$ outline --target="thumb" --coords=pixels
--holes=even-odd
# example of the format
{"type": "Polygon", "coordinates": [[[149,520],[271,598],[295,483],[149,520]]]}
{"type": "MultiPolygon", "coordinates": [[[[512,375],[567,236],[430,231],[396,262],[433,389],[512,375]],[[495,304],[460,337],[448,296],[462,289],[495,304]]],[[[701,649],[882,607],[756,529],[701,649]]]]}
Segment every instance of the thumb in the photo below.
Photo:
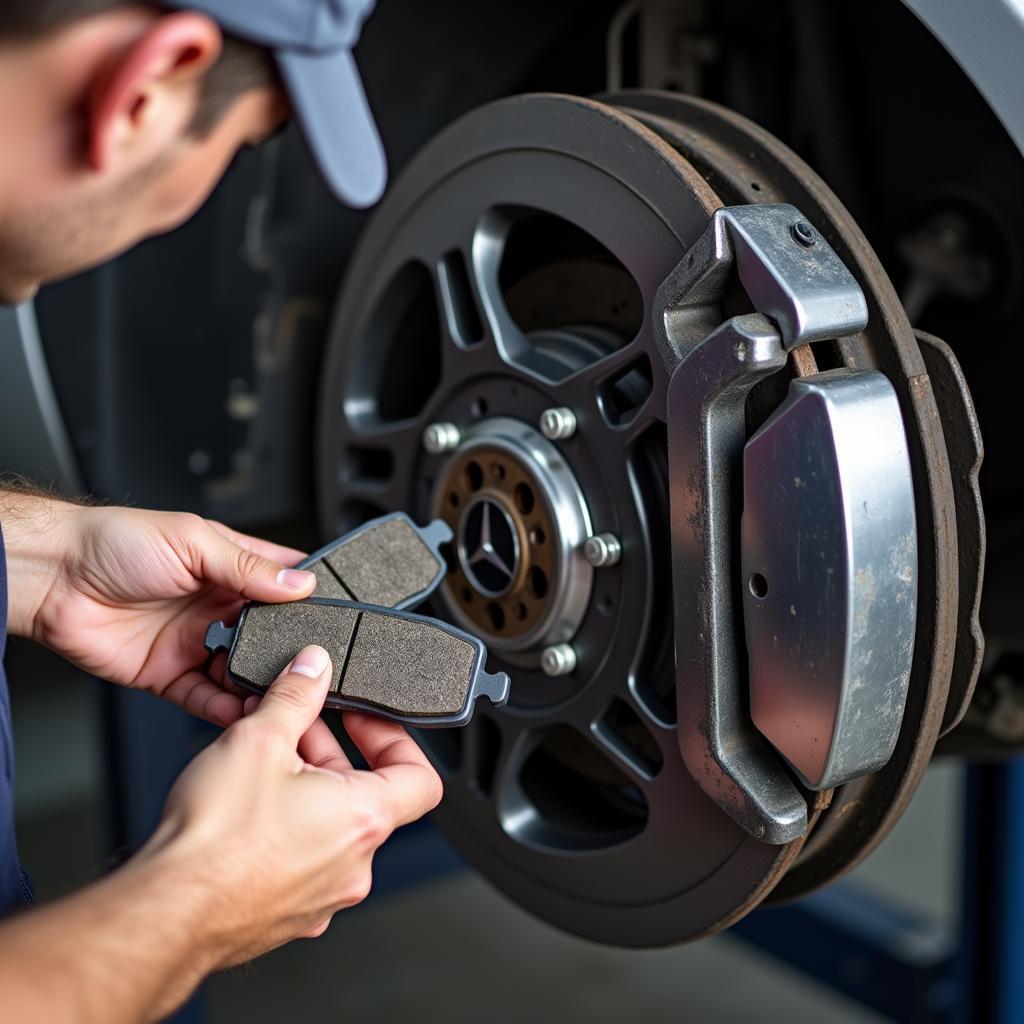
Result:
{"type": "Polygon", "coordinates": [[[329,654],[319,646],[312,645],[304,648],[274,682],[253,712],[249,715],[249,719],[273,724],[296,748],[299,741],[317,719],[324,705],[332,676],[332,664],[329,654]]]}
{"type": "Polygon", "coordinates": [[[310,596],[316,587],[316,577],[312,572],[290,568],[240,546],[207,525],[201,548],[202,568],[204,578],[227,590],[232,591],[250,600],[272,603],[289,601],[310,596]]]}

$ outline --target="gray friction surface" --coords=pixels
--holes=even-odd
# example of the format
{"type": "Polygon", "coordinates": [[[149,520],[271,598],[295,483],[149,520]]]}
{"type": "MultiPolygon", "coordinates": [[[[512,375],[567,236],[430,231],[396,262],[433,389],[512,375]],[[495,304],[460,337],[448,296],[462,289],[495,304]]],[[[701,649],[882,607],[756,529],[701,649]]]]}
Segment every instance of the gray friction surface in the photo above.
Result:
{"type": "Polygon", "coordinates": [[[317,579],[317,583],[314,593],[317,597],[338,599],[350,601],[354,599],[323,560],[319,560],[312,565],[309,570],[313,572],[317,579]]]}
{"type": "Polygon", "coordinates": [[[407,521],[395,519],[369,529],[326,555],[324,559],[349,590],[357,602],[393,607],[429,587],[441,569],[441,563],[407,521]]]}
{"type": "Polygon", "coordinates": [[[477,650],[472,644],[427,623],[413,622],[379,614],[365,613],[361,619],[340,691],[342,696],[359,699],[408,715],[431,716],[458,714],[465,705],[471,682],[477,650]]]}
{"type": "Polygon", "coordinates": [[[255,686],[266,688],[274,681],[300,650],[311,643],[323,647],[331,656],[333,669],[331,690],[336,692],[358,614],[355,610],[327,605],[292,604],[258,605],[249,608],[234,647],[229,667],[232,675],[255,686]]]}

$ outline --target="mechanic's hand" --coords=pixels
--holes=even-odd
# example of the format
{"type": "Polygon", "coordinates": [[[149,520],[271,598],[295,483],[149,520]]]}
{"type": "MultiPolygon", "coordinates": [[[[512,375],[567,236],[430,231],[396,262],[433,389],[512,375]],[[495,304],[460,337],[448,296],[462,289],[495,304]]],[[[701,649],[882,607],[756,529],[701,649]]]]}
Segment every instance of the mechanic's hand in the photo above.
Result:
{"type": "Polygon", "coordinates": [[[209,622],[235,618],[245,599],[276,603],[308,597],[315,588],[315,576],[308,572],[285,568],[304,557],[301,552],[251,538],[193,515],[101,507],[76,509],[65,514],[62,528],[68,533],[56,577],[35,613],[31,636],[90,673],[116,683],[151,691],[214,723],[225,726],[242,717],[242,692],[225,681],[225,655],[215,660],[208,675],[203,670],[208,658],[202,642],[209,622]]]}
{"type": "Polygon", "coordinates": [[[248,698],[246,718],[236,723],[191,763],[171,790],[160,827],[140,856],[191,868],[193,877],[219,894],[217,919],[212,921],[218,967],[238,963],[291,940],[322,935],[335,912],[360,902],[370,892],[372,855],[396,827],[418,819],[437,805],[442,794],[441,780],[413,740],[396,724],[354,713],[345,714],[346,730],[369,764],[370,771],[354,769],[320,715],[328,690],[332,666],[327,652],[318,647],[306,647],[263,696],[248,698]]]}

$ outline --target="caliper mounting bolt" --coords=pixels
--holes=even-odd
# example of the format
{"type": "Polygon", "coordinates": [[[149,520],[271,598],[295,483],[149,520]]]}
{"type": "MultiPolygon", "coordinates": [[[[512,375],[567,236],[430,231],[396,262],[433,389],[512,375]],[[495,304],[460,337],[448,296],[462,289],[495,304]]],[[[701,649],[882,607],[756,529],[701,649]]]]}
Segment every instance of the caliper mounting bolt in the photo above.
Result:
{"type": "Polygon", "coordinates": [[[611,533],[603,533],[590,537],[584,544],[583,553],[587,562],[595,568],[613,566],[620,561],[622,553],[622,547],[618,537],[611,533]]]}
{"type": "Polygon", "coordinates": [[[431,424],[425,428],[422,438],[424,447],[429,454],[440,455],[451,451],[458,447],[461,442],[461,432],[455,424],[450,422],[440,422],[431,424]]]}
{"type": "Polygon", "coordinates": [[[806,221],[800,220],[792,225],[791,232],[795,240],[804,247],[811,247],[815,245],[817,240],[817,236],[813,227],[806,221]]]}
{"type": "Polygon", "coordinates": [[[578,426],[576,415],[571,409],[564,407],[547,409],[540,418],[540,429],[545,438],[552,441],[568,439],[574,435],[578,426]]]}
{"type": "Polygon", "coordinates": [[[541,667],[545,674],[551,677],[555,677],[567,675],[574,671],[577,665],[577,656],[573,647],[566,643],[549,646],[541,654],[541,667]]]}

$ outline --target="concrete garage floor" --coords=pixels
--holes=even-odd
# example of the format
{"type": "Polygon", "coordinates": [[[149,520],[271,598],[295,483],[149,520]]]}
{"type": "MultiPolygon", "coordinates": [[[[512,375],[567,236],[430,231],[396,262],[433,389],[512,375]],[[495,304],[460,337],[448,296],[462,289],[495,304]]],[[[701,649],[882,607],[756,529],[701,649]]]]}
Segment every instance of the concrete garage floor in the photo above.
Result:
{"type": "MultiPolygon", "coordinates": [[[[206,988],[207,1021],[212,1024],[280,1024],[311,1020],[422,1020],[518,1022],[525,1018],[593,1023],[631,1021],[701,1024],[755,1020],[840,1024],[860,1024],[879,1019],[727,935],[686,947],[640,952],[609,949],[562,935],[521,911],[468,870],[371,898],[365,907],[339,915],[328,934],[316,942],[296,943],[242,969],[214,978],[206,988]]],[[[42,898],[51,898],[93,878],[104,868],[103,829],[99,797],[101,779],[96,684],[51,666],[42,676],[12,682],[18,757],[19,834],[24,857],[42,898]]],[[[858,882],[949,922],[956,903],[960,768],[949,762],[934,766],[905,818],[877,853],[854,876],[858,882]]]]}

